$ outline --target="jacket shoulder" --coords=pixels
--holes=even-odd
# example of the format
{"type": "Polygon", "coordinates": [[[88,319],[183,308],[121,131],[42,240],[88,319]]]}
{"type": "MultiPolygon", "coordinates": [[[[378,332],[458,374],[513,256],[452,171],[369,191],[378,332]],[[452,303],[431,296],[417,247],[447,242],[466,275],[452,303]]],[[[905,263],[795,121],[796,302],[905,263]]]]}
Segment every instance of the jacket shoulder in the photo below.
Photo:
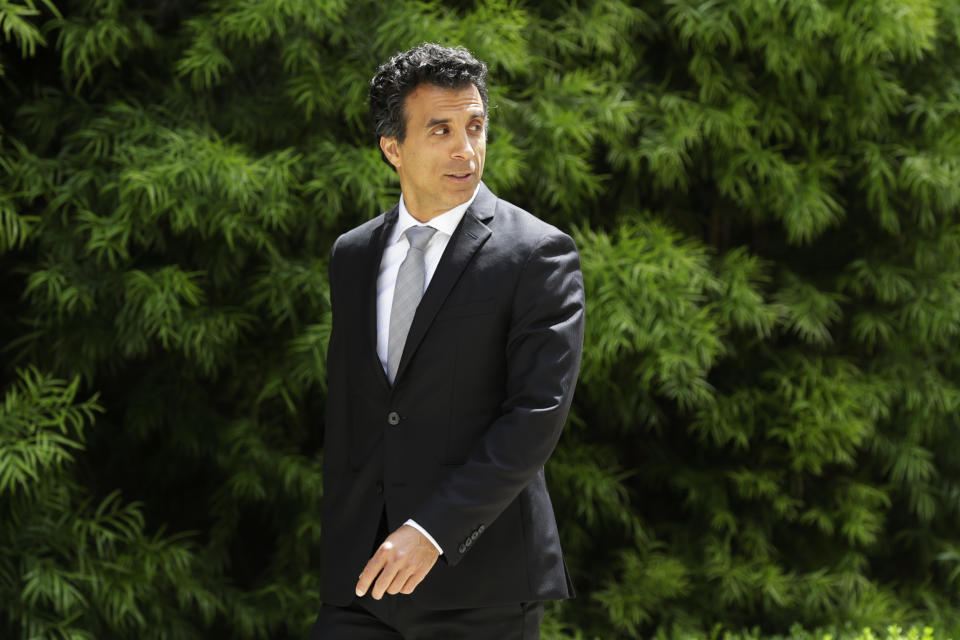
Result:
{"type": "Polygon", "coordinates": [[[390,223],[390,217],[395,216],[396,206],[394,208],[369,220],[346,232],[337,237],[331,248],[330,254],[331,260],[336,259],[338,262],[346,257],[355,256],[363,256],[369,248],[377,230],[390,223]]]}
{"type": "Polygon", "coordinates": [[[385,223],[386,219],[390,212],[386,212],[375,217],[341,234],[336,240],[334,244],[335,249],[344,248],[349,248],[357,246],[364,246],[370,239],[374,231],[385,223]]]}

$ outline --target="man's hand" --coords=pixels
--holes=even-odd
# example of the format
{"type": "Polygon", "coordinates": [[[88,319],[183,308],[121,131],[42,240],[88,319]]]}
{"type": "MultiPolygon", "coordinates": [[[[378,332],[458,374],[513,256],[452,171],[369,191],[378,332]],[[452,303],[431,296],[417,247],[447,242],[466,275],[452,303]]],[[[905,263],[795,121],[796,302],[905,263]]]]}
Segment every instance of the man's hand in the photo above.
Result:
{"type": "Polygon", "coordinates": [[[408,525],[403,525],[387,537],[363,569],[356,586],[356,596],[363,596],[377,577],[370,595],[377,600],[382,598],[385,592],[394,595],[399,593],[411,594],[431,569],[439,556],[437,549],[420,531],[408,525]]]}

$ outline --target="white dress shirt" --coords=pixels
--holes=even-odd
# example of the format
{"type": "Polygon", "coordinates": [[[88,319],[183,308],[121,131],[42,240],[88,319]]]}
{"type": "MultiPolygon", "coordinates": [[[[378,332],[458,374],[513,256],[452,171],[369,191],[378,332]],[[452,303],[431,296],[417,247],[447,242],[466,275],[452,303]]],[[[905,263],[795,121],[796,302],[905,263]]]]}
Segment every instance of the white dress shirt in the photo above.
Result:
{"type": "MultiPolygon", "coordinates": [[[[424,291],[426,291],[452,235],[469,207],[474,200],[479,189],[479,185],[469,200],[433,218],[426,223],[421,223],[408,212],[402,194],[400,199],[398,219],[387,239],[381,261],[377,281],[377,353],[385,372],[387,371],[388,348],[390,318],[396,280],[400,266],[406,256],[410,245],[405,233],[408,228],[419,225],[429,226],[437,229],[424,249],[425,271],[424,291]]],[[[407,520],[405,524],[412,526],[422,533],[437,549],[441,555],[443,550],[433,537],[413,520],[407,520]]]]}

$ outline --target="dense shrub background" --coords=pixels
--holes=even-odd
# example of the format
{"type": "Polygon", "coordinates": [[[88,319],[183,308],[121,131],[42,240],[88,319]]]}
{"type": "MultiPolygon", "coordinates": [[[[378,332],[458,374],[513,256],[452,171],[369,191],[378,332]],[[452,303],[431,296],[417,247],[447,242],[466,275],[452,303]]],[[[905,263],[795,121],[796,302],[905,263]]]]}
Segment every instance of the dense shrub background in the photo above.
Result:
{"type": "Polygon", "coordinates": [[[960,606],[960,363],[955,346],[960,330],[960,6],[952,0],[525,1],[451,2],[308,0],[0,0],[0,387],[0,637],[88,639],[302,638],[316,612],[324,353],[330,325],[324,264],[334,237],[394,203],[399,189],[366,128],[365,85],[380,60],[424,40],[468,46],[491,67],[491,126],[486,181],[499,194],[574,233],[581,249],[589,303],[586,354],[572,418],[548,473],[579,598],[550,609],[547,638],[609,638],[721,628],[784,632],[793,624],[870,626],[925,618],[950,631],[960,606]]]}

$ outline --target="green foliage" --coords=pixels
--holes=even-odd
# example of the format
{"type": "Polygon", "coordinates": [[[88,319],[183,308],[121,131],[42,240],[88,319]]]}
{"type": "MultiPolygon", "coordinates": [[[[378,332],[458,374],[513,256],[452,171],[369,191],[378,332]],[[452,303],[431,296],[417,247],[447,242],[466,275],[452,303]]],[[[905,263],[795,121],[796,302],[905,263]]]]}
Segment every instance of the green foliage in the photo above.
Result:
{"type": "Polygon", "coordinates": [[[100,408],[95,398],[81,403],[75,402],[79,379],[68,384],[32,369],[19,372],[18,382],[6,392],[0,411],[0,513],[4,514],[0,531],[0,599],[5,603],[0,618],[4,639],[89,639],[130,635],[143,638],[199,638],[189,618],[211,619],[221,602],[199,582],[192,546],[180,535],[147,534],[142,504],[122,502],[118,491],[98,499],[82,486],[76,457],[84,450],[84,431],[100,408]]]}
{"type": "MultiPolygon", "coordinates": [[[[881,631],[866,627],[856,631],[848,626],[840,630],[823,630],[809,631],[797,626],[792,627],[786,635],[766,636],[773,640],[936,640],[951,638],[941,630],[926,626],[912,626],[906,629],[896,625],[890,625],[881,631]]],[[[657,633],[658,640],[681,640],[691,640],[703,638],[730,640],[759,640],[762,636],[757,629],[734,633],[715,627],[710,634],[705,634],[674,629],[670,632],[657,633]]]]}
{"type": "MultiPolygon", "coordinates": [[[[59,12],[51,0],[23,0],[23,2],[14,2],[10,0],[1,0],[0,5],[0,31],[2,31],[4,41],[12,41],[18,46],[20,55],[25,58],[35,55],[38,47],[46,46],[47,42],[40,29],[31,19],[41,14],[41,8],[45,8],[51,12],[59,16],[59,12]]],[[[0,66],[0,76],[3,76],[3,66],[0,66]]]]}
{"type": "Polygon", "coordinates": [[[92,421],[94,412],[98,407],[93,400],[77,406],[70,405],[77,391],[78,380],[68,386],[59,381],[42,376],[36,370],[20,373],[20,388],[7,392],[0,413],[0,424],[3,428],[3,436],[0,445],[0,495],[9,496],[23,495],[35,500],[37,487],[45,476],[59,474],[66,465],[74,460],[73,453],[82,448],[81,436],[85,422],[92,421]]]}
{"type": "MultiPolygon", "coordinates": [[[[491,126],[485,180],[498,193],[573,233],[581,250],[588,296],[587,348],[570,426],[547,470],[579,599],[551,606],[543,634],[549,638],[608,638],[750,629],[743,637],[807,627],[940,621],[949,634],[960,603],[960,444],[960,367],[954,345],[960,332],[960,77],[960,8],[946,0],[655,2],[357,2],[305,0],[127,3],[114,0],[0,0],[0,336],[7,395],[0,457],[0,549],[0,598],[12,603],[3,637],[301,638],[316,612],[324,361],[330,326],[325,260],[335,236],[396,202],[398,187],[366,128],[365,87],[378,62],[425,39],[467,46],[490,64],[491,126]],[[105,411],[91,424],[94,404],[72,402],[77,393],[95,394],[105,411]]],[[[889,630],[891,640],[927,632],[889,630]]]]}

